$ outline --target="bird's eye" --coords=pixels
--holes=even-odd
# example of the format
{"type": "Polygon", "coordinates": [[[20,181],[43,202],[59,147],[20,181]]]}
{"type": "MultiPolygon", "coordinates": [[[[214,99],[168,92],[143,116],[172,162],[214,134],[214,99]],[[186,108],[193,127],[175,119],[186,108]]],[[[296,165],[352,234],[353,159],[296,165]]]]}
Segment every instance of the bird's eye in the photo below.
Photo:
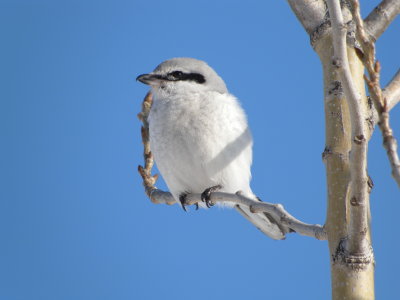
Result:
{"type": "Polygon", "coordinates": [[[179,71],[173,71],[175,72],[171,72],[170,75],[175,79],[182,79],[183,75],[183,72],[179,71]]]}

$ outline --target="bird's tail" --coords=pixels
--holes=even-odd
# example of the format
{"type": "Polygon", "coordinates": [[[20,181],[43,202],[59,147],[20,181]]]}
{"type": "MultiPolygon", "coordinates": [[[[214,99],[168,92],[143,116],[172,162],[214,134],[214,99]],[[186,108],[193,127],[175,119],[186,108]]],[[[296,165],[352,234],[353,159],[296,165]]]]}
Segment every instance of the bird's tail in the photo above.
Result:
{"type": "Polygon", "coordinates": [[[289,229],[285,228],[280,225],[272,216],[266,213],[252,213],[249,208],[238,205],[234,206],[238,212],[249,221],[265,234],[273,239],[278,240],[285,239],[285,234],[291,231],[289,229]]]}

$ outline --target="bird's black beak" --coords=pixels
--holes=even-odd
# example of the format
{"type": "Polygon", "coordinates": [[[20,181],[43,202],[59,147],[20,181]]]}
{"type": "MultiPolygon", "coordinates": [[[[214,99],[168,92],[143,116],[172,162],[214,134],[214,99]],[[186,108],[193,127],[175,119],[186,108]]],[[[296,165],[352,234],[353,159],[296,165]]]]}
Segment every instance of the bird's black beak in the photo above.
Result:
{"type": "Polygon", "coordinates": [[[136,81],[139,81],[145,84],[149,85],[154,84],[163,79],[162,76],[161,76],[157,74],[153,74],[149,73],[151,74],[145,74],[139,75],[136,79],[136,81]]]}

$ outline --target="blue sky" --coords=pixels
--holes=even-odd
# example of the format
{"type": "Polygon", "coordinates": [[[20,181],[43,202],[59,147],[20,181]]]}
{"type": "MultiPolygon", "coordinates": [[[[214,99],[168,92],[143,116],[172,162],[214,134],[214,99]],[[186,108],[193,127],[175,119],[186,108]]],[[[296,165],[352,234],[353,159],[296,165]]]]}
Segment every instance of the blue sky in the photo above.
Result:
{"type": "MultiPolygon", "coordinates": [[[[238,97],[247,113],[255,141],[252,189],[265,201],[283,203],[288,211],[306,222],[323,224],[326,211],[325,169],[320,156],[324,148],[324,130],[321,67],[305,33],[285,1],[208,1],[42,1],[0,0],[1,56],[1,129],[3,142],[1,159],[2,179],[1,197],[0,298],[9,300],[176,299],[291,299],[327,299],[330,294],[329,259],[327,243],[291,234],[285,241],[274,241],[265,237],[234,211],[216,208],[185,213],[177,206],[154,205],[145,196],[136,170],[142,159],[139,121],[135,118],[148,87],[134,81],[136,75],[151,71],[157,64],[171,57],[188,56],[205,60],[223,77],[230,91],[238,97]]],[[[400,194],[392,178],[380,134],[377,130],[370,143],[369,172],[375,183],[371,199],[374,249],[376,256],[376,291],[378,298],[392,299],[397,293],[400,244],[396,236],[400,194]]],[[[398,19],[377,43],[378,57],[382,64],[382,81],[385,85],[399,66],[400,41],[398,35],[400,24],[398,19]]],[[[400,110],[397,106],[392,113],[392,127],[400,139],[400,110]]],[[[363,3],[364,17],[376,3],[363,3]]],[[[157,186],[166,189],[161,179],[157,186]]]]}

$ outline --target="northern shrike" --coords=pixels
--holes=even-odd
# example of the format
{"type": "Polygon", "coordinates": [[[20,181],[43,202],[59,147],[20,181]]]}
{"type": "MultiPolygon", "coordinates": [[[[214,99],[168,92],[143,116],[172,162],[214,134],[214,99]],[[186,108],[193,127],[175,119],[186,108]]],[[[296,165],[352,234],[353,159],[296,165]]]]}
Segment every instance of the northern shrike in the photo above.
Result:
{"type": "MultiPolygon", "coordinates": [[[[229,93],[223,80],[213,69],[204,62],[193,58],[173,58],[158,65],[153,72],[138,76],[137,80],[150,86],[153,97],[153,102],[149,116],[150,145],[157,166],[175,200],[180,202],[185,211],[185,196],[190,193],[202,193],[203,203],[199,204],[203,207],[210,207],[209,193],[217,190],[230,193],[240,191],[248,197],[256,198],[250,187],[252,155],[252,137],[247,123],[246,116],[237,99],[229,93]]],[[[233,206],[246,218],[267,235],[275,239],[283,239],[286,231],[274,221],[272,217],[264,213],[252,214],[248,208],[237,205],[223,204],[227,206],[233,206]]]]}

